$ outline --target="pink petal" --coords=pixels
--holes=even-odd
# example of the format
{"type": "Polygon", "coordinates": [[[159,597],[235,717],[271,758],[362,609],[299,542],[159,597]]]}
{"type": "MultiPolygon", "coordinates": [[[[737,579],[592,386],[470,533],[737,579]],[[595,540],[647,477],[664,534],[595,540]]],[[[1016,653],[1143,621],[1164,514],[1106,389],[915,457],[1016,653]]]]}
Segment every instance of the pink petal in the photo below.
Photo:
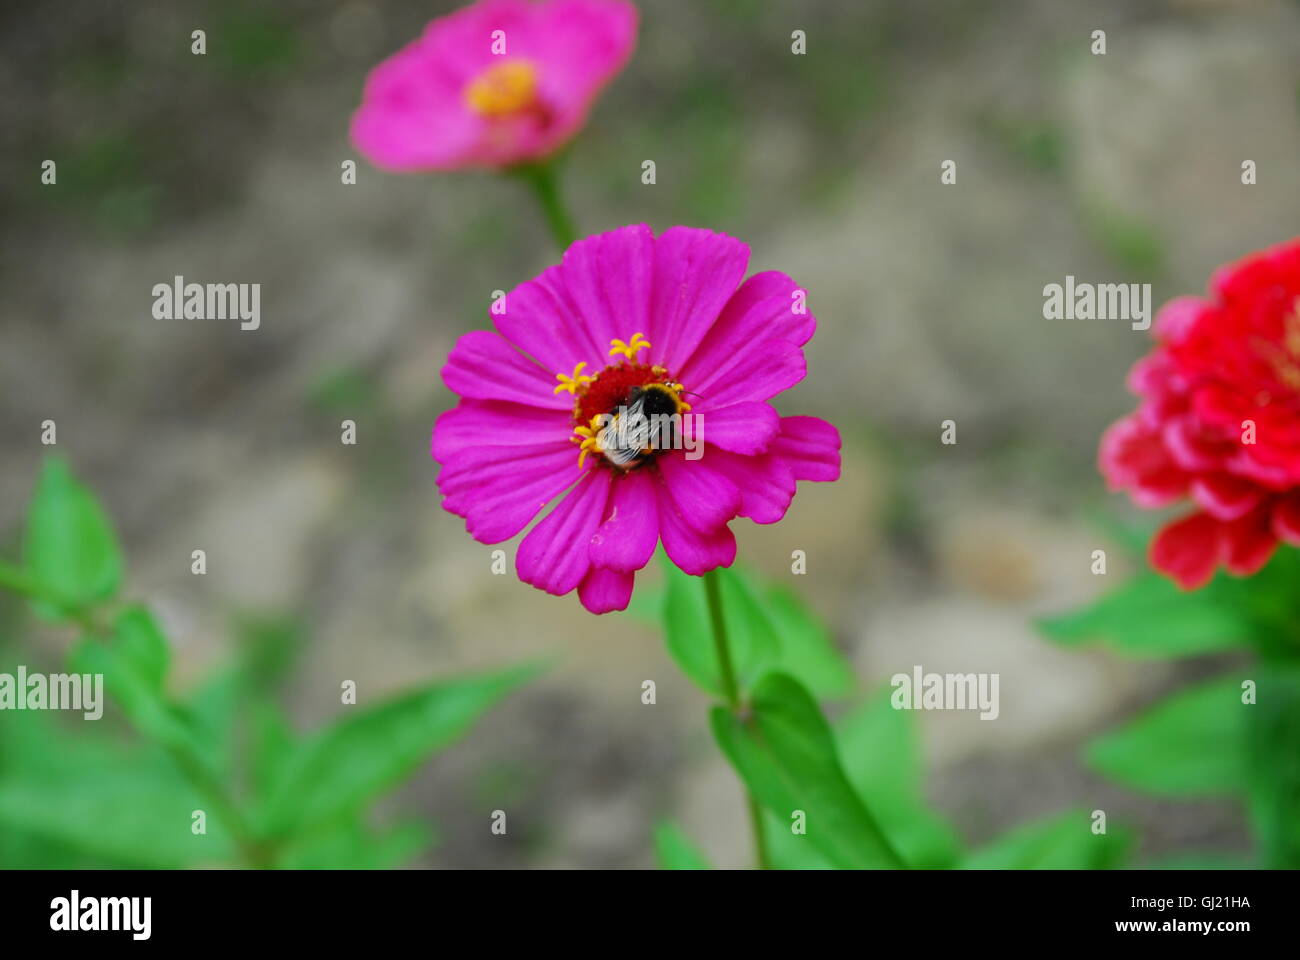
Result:
{"type": "Polygon", "coordinates": [[[465,109],[462,95],[467,73],[432,53],[423,40],[416,40],[376,67],[367,79],[361,104],[352,117],[350,135],[354,147],[377,167],[394,172],[453,168],[467,161],[483,134],[483,120],[465,109]]]}
{"type": "Polygon", "coordinates": [[[497,401],[463,400],[458,406],[441,414],[437,420],[432,434],[431,455],[437,462],[446,463],[463,451],[484,446],[535,446],[567,438],[571,433],[571,418],[568,412],[497,401]]]}
{"type": "Polygon", "coordinates": [[[760,524],[773,523],[783,518],[796,491],[796,480],[785,459],[770,455],[753,457],[734,454],[720,450],[712,450],[707,457],[709,465],[731,480],[741,492],[741,504],[738,514],[760,524]]]}
{"type": "Polygon", "coordinates": [[[634,573],[593,566],[578,585],[578,596],[584,607],[591,613],[599,614],[626,609],[633,591],[634,573]]]}
{"type": "Polygon", "coordinates": [[[552,0],[536,7],[538,21],[535,36],[537,55],[543,66],[540,80],[545,100],[555,108],[566,113],[582,113],[605,82],[625,64],[635,44],[638,14],[634,6],[621,0],[552,0]]]}
{"type": "Polygon", "coordinates": [[[711,532],[736,516],[741,500],[740,491],[726,476],[707,466],[703,460],[687,461],[682,451],[673,451],[659,456],[657,463],[660,474],[678,512],[690,526],[703,533],[711,532]]]}
{"type": "Polygon", "coordinates": [[[1172,418],[1166,422],[1161,436],[1165,447],[1176,465],[1183,470],[1192,471],[1214,470],[1220,468],[1224,461],[1226,452],[1223,442],[1216,437],[1209,436],[1201,429],[1193,416],[1185,415],[1172,418]]]}
{"type": "Polygon", "coordinates": [[[767,340],[753,344],[746,350],[738,352],[729,363],[715,370],[701,384],[683,380],[686,389],[697,395],[688,398],[698,411],[704,412],[747,401],[766,401],[795,385],[803,379],[807,371],[803,348],[788,340],[767,340]]]}
{"type": "Polygon", "coordinates": [[[1220,524],[1207,514],[1198,512],[1167,525],[1158,532],[1150,546],[1150,559],[1153,566],[1170,577],[1185,591],[1206,585],[1212,577],[1221,555],[1220,524]]]}
{"type": "Polygon", "coordinates": [[[768,455],[782,459],[788,466],[796,479],[820,482],[834,481],[839,478],[841,440],[839,432],[833,425],[819,418],[805,416],[781,417],[781,433],[769,446],[768,455]]]}
{"type": "Polygon", "coordinates": [[[688,416],[685,421],[690,435],[722,449],[745,455],[756,455],[765,452],[780,430],[780,419],[774,408],[766,402],[749,401],[688,416]]]}
{"type": "Polygon", "coordinates": [[[1278,542],[1270,527],[1270,510],[1261,509],[1232,522],[1221,524],[1221,534],[1223,541],[1224,564],[1229,572],[1239,576],[1249,576],[1259,571],[1269,560],[1276,548],[1278,542]]]}
{"type": "Polygon", "coordinates": [[[1153,508],[1167,505],[1185,495],[1190,477],[1173,461],[1159,433],[1148,428],[1139,416],[1131,415],[1116,422],[1104,432],[1099,446],[1098,465],[1110,490],[1127,490],[1134,502],[1141,506],[1153,508]]]}
{"type": "Polygon", "coordinates": [[[589,542],[602,520],[610,483],[610,470],[593,469],[587,471],[582,478],[557,506],[525,536],[516,553],[516,569],[521,580],[555,595],[563,595],[577,587],[589,568],[588,550],[589,542]]]}
{"type": "MultiPolygon", "coordinates": [[[[562,266],[552,266],[535,278],[520,285],[506,295],[503,312],[493,316],[494,326],[503,337],[552,373],[571,375],[576,363],[585,362],[589,365],[584,372],[589,375],[597,373],[605,364],[607,345],[602,349],[587,329],[575,306],[568,300],[562,277],[562,266]]],[[[551,391],[558,382],[551,379],[551,391]]],[[[561,395],[572,401],[572,397],[566,393],[561,395]]]]}
{"type": "Polygon", "coordinates": [[[719,566],[729,566],[735,560],[736,548],[735,537],[726,525],[709,534],[701,534],[684,521],[665,485],[661,483],[656,486],[659,509],[660,536],[666,552],[673,563],[688,574],[700,575],[719,566]]]}
{"type": "Polygon", "coordinates": [[[1214,518],[1223,521],[1237,520],[1255,508],[1263,498],[1263,492],[1253,484],[1226,474],[1208,474],[1195,477],[1191,483],[1191,492],[1194,500],[1214,518]]]}
{"type": "Polygon", "coordinates": [[[466,530],[479,542],[494,543],[514,537],[535,517],[538,511],[579,478],[573,444],[559,443],[536,448],[510,447],[486,447],[467,454],[439,472],[437,484],[444,497],[443,508],[466,519],[466,530]]]}
{"type": "Polygon", "coordinates": [[[748,246],[728,236],[703,229],[672,226],[655,240],[654,286],[650,308],[651,328],[646,335],[653,346],[648,352],[653,361],[675,372],[693,352],[715,321],[743,278],[750,254],[748,246]]]}
{"type": "Polygon", "coordinates": [[[652,555],[659,536],[657,503],[653,473],[645,469],[638,469],[613,479],[607,518],[591,539],[588,551],[593,566],[631,573],[644,567],[652,555]]]}
{"type": "Polygon", "coordinates": [[[504,338],[488,331],[470,331],[459,339],[442,371],[443,380],[450,389],[462,396],[486,400],[510,401],[539,407],[572,410],[572,397],[567,394],[555,395],[554,389],[558,382],[553,376],[511,347],[504,338]]]}
{"type": "Polygon", "coordinates": [[[811,313],[795,313],[796,302],[792,294],[799,288],[792,279],[780,272],[768,271],[754,274],[744,282],[726,304],[716,322],[677,374],[689,388],[714,382],[713,372],[728,368],[734,359],[750,350],[753,343],[776,339],[788,341],[801,346],[811,338],[817,324],[811,313]]]}
{"type": "Polygon", "coordinates": [[[630,340],[633,334],[639,332],[651,340],[649,312],[655,265],[655,240],[648,225],[639,224],[588,237],[575,243],[564,254],[561,275],[569,299],[595,343],[602,361],[597,370],[611,360],[608,353],[612,339],[630,340]]]}
{"type": "Polygon", "coordinates": [[[1292,493],[1278,499],[1273,503],[1271,519],[1272,529],[1276,537],[1287,544],[1294,546],[1300,546],[1300,493],[1292,493]]]}
{"type": "Polygon", "coordinates": [[[1201,298],[1190,296],[1182,296],[1170,300],[1158,310],[1154,320],[1153,333],[1161,341],[1170,345],[1176,345],[1185,340],[1200,316],[1205,312],[1207,305],[1201,298]]]}

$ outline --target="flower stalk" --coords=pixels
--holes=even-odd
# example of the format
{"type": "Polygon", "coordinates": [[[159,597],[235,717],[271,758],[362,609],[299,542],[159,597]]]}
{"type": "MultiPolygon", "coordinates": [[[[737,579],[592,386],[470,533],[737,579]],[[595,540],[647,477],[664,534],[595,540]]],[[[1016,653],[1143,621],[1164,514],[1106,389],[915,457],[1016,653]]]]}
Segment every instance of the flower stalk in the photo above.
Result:
{"type": "Polygon", "coordinates": [[[539,163],[524,165],[516,168],[514,173],[524,181],[538,202],[550,233],[560,252],[567,250],[577,239],[577,232],[564,204],[560,191],[557,162],[553,161],[544,161],[539,163]]]}
{"type": "MultiPolygon", "coordinates": [[[[721,601],[719,579],[716,571],[709,571],[703,575],[706,596],[715,647],[718,659],[724,694],[728,706],[734,714],[739,715],[742,707],[730,649],[724,614],[721,601]]],[[[755,850],[756,865],[760,869],[770,869],[762,818],[762,810],[746,785],[745,791],[755,850]]]]}

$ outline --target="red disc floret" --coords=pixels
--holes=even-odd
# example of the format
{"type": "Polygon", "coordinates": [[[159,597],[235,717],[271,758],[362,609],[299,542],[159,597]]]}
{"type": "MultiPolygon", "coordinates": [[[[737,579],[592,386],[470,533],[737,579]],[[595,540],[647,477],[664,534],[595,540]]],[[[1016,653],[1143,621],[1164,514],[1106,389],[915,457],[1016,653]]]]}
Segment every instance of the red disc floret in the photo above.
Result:
{"type": "Polygon", "coordinates": [[[668,383],[668,373],[661,368],[639,363],[621,363],[606,368],[599,373],[595,381],[589,383],[575,404],[574,421],[580,424],[588,424],[593,417],[599,414],[615,412],[619,406],[625,403],[632,388],[652,383],[668,383]]]}

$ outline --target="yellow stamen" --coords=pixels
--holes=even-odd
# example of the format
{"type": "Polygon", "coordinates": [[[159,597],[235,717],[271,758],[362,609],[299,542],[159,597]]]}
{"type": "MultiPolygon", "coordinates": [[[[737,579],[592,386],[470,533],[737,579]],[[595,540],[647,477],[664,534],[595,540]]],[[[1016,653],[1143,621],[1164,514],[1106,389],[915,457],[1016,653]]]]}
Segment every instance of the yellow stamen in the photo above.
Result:
{"type": "Polygon", "coordinates": [[[499,117],[519,113],[527,110],[535,104],[537,88],[537,72],[533,64],[525,60],[513,59],[491,66],[476,77],[465,89],[465,101],[472,110],[486,117],[499,117]]]}
{"type": "Polygon", "coordinates": [[[628,361],[634,360],[636,355],[641,349],[648,348],[652,345],[645,339],[642,333],[638,332],[633,334],[631,340],[627,342],[616,338],[611,341],[610,357],[622,353],[628,361]]]}
{"type": "Polygon", "coordinates": [[[587,366],[587,362],[580,362],[575,367],[572,375],[556,374],[556,379],[560,381],[559,385],[555,387],[553,393],[558,395],[561,391],[568,390],[572,395],[576,396],[579,389],[583,388],[586,384],[594,381],[597,377],[581,374],[582,369],[587,366]]]}
{"type": "MultiPolygon", "coordinates": [[[[583,438],[580,442],[578,466],[582,470],[586,455],[593,450],[599,451],[601,448],[598,435],[605,425],[607,414],[598,414],[590,418],[590,426],[579,426],[574,428],[574,433],[583,438]]],[[[578,443],[578,437],[576,436],[571,439],[578,443]]]]}

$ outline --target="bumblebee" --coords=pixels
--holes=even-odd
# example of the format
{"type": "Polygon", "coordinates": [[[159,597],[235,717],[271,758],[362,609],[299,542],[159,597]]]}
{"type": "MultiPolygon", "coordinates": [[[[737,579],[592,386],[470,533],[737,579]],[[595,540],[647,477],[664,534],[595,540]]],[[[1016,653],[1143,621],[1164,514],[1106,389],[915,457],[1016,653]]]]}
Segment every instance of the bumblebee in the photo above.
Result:
{"type": "Polygon", "coordinates": [[[615,413],[607,414],[604,425],[596,434],[596,447],[613,465],[626,470],[644,461],[658,451],[675,447],[680,426],[680,413],[690,407],[681,400],[682,388],[678,383],[649,383],[629,390],[626,401],[615,413]]]}

